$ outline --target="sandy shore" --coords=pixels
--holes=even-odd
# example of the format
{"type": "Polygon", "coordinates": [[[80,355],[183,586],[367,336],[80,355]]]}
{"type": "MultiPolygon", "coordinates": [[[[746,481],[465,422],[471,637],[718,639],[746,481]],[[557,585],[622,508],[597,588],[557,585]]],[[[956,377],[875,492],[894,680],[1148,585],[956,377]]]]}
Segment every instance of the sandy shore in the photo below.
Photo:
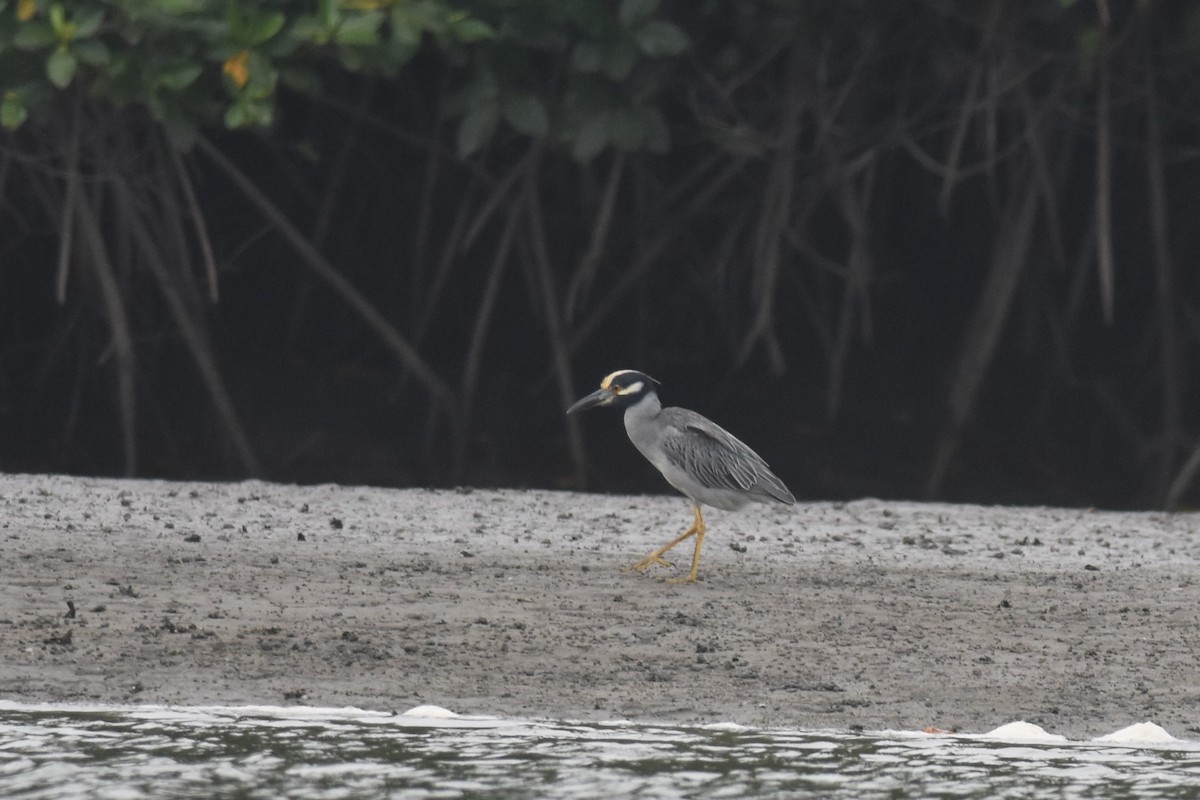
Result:
{"type": "MultiPolygon", "coordinates": [[[[0,475],[0,697],[14,700],[192,704],[300,704],[400,710],[429,702],[461,712],[590,720],[625,719],[842,729],[941,728],[980,731],[1020,718],[1075,738],[1105,733],[1133,722],[1152,719],[1180,738],[1200,737],[1200,543],[1197,516],[957,506],[875,501],[754,508],[735,514],[712,512],[700,584],[677,586],[620,569],[685,528],[691,515],[683,498],[584,495],[538,491],[427,491],[253,483],[199,484],[0,475]]],[[[675,561],[686,568],[690,545],[675,561]]]]}

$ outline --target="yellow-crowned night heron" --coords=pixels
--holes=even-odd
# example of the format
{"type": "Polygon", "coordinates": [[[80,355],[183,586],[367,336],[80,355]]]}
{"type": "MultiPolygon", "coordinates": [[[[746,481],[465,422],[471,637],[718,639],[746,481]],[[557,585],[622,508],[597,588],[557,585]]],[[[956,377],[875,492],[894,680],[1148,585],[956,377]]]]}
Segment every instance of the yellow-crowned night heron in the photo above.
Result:
{"type": "Polygon", "coordinates": [[[672,579],[668,582],[695,582],[706,528],[701,509],[703,504],[724,510],[736,510],[751,502],[779,501],[790,505],[796,502],[792,494],[761,457],[733,435],[698,413],[678,407],[663,408],[654,388],[658,381],[643,373],[632,370],[619,370],[605,377],[598,390],[579,400],[568,409],[568,414],[599,406],[609,406],[624,409],[624,422],[629,438],[638,450],[660,471],[669,483],[688,497],[693,505],[694,519],[691,527],[671,542],[629,567],[642,573],[654,565],[672,566],[661,556],[678,544],[694,534],[696,539],[690,572],[686,577],[672,579]]]}

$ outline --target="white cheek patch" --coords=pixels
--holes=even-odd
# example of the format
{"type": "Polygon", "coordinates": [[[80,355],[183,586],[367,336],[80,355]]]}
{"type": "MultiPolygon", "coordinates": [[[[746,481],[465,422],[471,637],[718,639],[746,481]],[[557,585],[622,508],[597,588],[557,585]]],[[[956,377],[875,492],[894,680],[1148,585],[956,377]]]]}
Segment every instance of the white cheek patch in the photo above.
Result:
{"type": "Polygon", "coordinates": [[[635,394],[639,393],[643,389],[644,385],[643,381],[638,381],[626,387],[616,387],[615,392],[620,395],[635,394]]]}

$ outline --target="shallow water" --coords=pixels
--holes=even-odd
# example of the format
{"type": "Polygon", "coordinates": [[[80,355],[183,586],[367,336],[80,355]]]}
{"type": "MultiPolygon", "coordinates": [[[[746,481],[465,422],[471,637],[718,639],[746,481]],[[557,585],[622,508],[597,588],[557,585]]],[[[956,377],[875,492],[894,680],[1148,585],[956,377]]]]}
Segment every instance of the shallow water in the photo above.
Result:
{"type": "Polygon", "coordinates": [[[1196,797],[1200,789],[1200,742],[1107,745],[1096,742],[1014,742],[975,737],[892,732],[856,735],[806,731],[745,729],[735,726],[681,727],[619,723],[590,724],[455,717],[445,719],[341,709],[250,707],[194,708],[27,705],[0,701],[0,798],[135,800],[139,798],[447,798],[698,797],[992,798],[1040,796],[1127,798],[1196,797]]]}

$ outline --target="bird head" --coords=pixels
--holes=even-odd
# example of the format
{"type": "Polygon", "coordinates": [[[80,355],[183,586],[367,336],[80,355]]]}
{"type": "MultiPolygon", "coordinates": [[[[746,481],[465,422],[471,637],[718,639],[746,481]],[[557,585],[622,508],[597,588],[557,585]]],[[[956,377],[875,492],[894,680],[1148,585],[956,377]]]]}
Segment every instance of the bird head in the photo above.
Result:
{"type": "Polygon", "coordinates": [[[634,405],[648,395],[656,393],[654,388],[659,382],[646,374],[635,370],[620,370],[610,374],[603,379],[599,389],[577,401],[567,411],[567,415],[598,406],[609,406],[621,409],[634,405]]]}

